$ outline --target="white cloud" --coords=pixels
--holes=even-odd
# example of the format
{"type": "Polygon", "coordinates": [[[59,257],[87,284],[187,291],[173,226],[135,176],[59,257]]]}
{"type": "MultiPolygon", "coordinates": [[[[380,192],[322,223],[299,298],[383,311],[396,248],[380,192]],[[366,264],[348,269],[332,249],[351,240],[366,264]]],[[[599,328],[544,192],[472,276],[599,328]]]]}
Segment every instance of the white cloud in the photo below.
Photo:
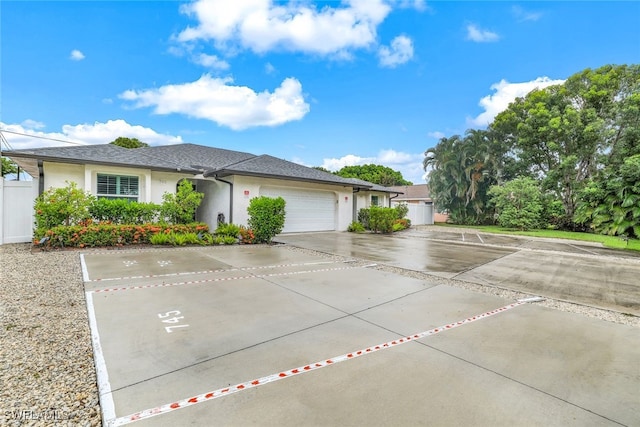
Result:
{"type": "Polygon", "coordinates": [[[321,166],[331,171],[336,171],[345,166],[349,166],[369,164],[376,164],[386,166],[401,172],[405,180],[411,181],[415,184],[423,183],[425,173],[422,166],[422,161],[424,157],[423,153],[419,153],[415,154],[402,152],[391,149],[382,150],[374,157],[363,157],[351,154],[346,155],[340,158],[324,158],[321,166]]]}
{"type": "Polygon", "coordinates": [[[390,47],[385,46],[381,46],[378,51],[380,65],[384,67],[394,68],[399,65],[407,62],[413,57],[414,51],[412,40],[406,36],[402,35],[394,38],[391,43],[390,47]]]}
{"type": "Polygon", "coordinates": [[[216,55],[199,52],[193,44],[184,44],[179,46],[173,45],[168,47],[167,52],[178,57],[186,57],[191,62],[213,70],[226,70],[230,68],[230,64],[225,60],[216,55]]]}
{"type": "Polygon", "coordinates": [[[547,77],[540,77],[532,81],[519,83],[510,83],[503,79],[499,82],[492,85],[491,88],[495,93],[484,97],[480,100],[479,104],[485,111],[473,119],[468,119],[469,124],[477,126],[485,126],[492,122],[495,116],[506,109],[510,103],[514,101],[516,98],[525,96],[534,89],[541,89],[553,85],[558,85],[564,83],[564,80],[552,80],[547,77]]]}
{"type": "Polygon", "coordinates": [[[305,102],[300,82],[294,78],[287,78],[272,92],[265,91],[258,93],[246,86],[232,86],[233,78],[216,78],[204,74],[199,80],[188,83],[168,85],[156,89],[136,90],[128,90],[119,95],[122,99],[134,102],[134,108],[153,107],[156,114],[182,114],[192,117],[210,120],[235,130],[240,130],[257,126],[276,126],[291,121],[302,119],[310,110],[309,104],[305,102]]]}
{"type": "Polygon", "coordinates": [[[499,40],[498,34],[490,31],[481,29],[474,24],[470,24],[466,27],[467,31],[467,39],[476,42],[494,42],[499,40]]]}
{"type": "Polygon", "coordinates": [[[85,55],[79,50],[75,49],[71,51],[70,55],[70,59],[76,61],[80,61],[84,59],[85,59],[85,55]]]}
{"type": "Polygon", "coordinates": [[[432,137],[430,138],[440,139],[446,136],[443,132],[438,131],[434,131],[432,132],[428,132],[427,136],[432,137]]]}
{"type": "Polygon", "coordinates": [[[221,70],[226,70],[230,67],[228,62],[219,58],[215,55],[212,55],[201,53],[193,57],[193,61],[198,64],[212,69],[221,70]]]}
{"type": "Polygon", "coordinates": [[[271,75],[275,74],[277,71],[277,69],[269,62],[268,61],[265,65],[265,73],[271,75]]]}
{"type": "Polygon", "coordinates": [[[320,9],[306,2],[275,3],[271,0],[252,0],[233,2],[225,0],[198,0],[181,7],[182,12],[195,18],[198,22],[196,26],[187,28],[177,35],[176,39],[181,42],[212,41],[219,50],[232,50],[238,47],[261,53],[273,50],[282,50],[343,57],[348,57],[351,50],[365,48],[376,44],[377,28],[390,12],[391,7],[381,0],[349,0],[339,7],[324,6],[320,9]]]}
{"type": "Polygon", "coordinates": [[[21,126],[27,129],[40,129],[45,127],[45,123],[30,119],[25,119],[21,124],[21,126]]]}
{"type": "Polygon", "coordinates": [[[70,146],[74,144],[65,144],[67,140],[80,145],[101,144],[108,143],[121,136],[125,137],[136,138],[151,145],[157,145],[178,144],[183,142],[182,137],[158,133],[150,128],[137,125],[132,125],[120,119],[107,121],[106,123],[96,122],[92,124],[62,125],[62,132],[45,132],[36,130],[23,124],[12,124],[0,123],[0,127],[4,130],[26,135],[19,135],[7,132],[3,133],[14,150],[56,146],[70,146]],[[50,138],[59,141],[53,141],[41,138],[50,138]]]}
{"type": "Polygon", "coordinates": [[[375,163],[376,157],[362,157],[351,154],[349,154],[339,158],[327,158],[323,159],[322,167],[327,169],[333,172],[337,171],[346,166],[351,166],[368,164],[375,163]]]}
{"type": "Polygon", "coordinates": [[[427,7],[425,0],[394,0],[391,2],[397,4],[399,8],[406,9],[411,8],[415,9],[419,11],[424,11],[428,8],[427,7]]]}
{"type": "Polygon", "coordinates": [[[529,21],[535,21],[539,20],[542,16],[542,12],[533,12],[524,10],[521,6],[513,6],[512,9],[513,14],[516,18],[518,22],[529,21]]]}

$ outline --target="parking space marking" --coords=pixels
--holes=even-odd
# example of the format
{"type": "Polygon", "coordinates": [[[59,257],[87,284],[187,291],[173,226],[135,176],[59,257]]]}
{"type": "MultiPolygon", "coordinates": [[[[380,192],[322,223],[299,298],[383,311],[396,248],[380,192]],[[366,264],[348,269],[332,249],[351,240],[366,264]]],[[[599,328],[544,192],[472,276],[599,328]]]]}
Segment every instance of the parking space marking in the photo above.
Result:
{"type": "MultiPolygon", "coordinates": [[[[102,413],[103,419],[116,418],[115,409],[105,360],[98,330],[93,298],[90,292],[85,293],[93,349],[94,355],[94,362],[96,370],[97,382],[99,393],[99,400],[102,413]]],[[[84,272],[84,263],[83,270],[84,272]]]]}
{"type": "Polygon", "coordinates": [[[586,252],[593,255],[599,255],[598,253],[582,248],[576,246],[572,244],[569,244],[567,245],[575,249],[586,252]]]}
{"type": "MultiPolygon", "coordinates": [[[[355,266],[340,267],[320,269],[306,270],[290,272],[263,274],[262,275],[256,274],[241,276],[234,276],[230,277],[205,279],[168,283],[162,283],[133,286],[127,286],[112,288],[104,288],[94,290],[90,292],[99,293],[135,290],[152,288],[180,286],[196,284],[208,283],[256,278],[272,277],[281,276],[301,274],[323,272],[345,270],[359,268],[364,268],[374,266],[377,264],[370,264],[361,267],[355,266]]],[[[223,270],[226,271],[233,271],[231,270],[223,270]]]]}
{"type": "Polygon", "coordinates": [[[185,272],[169,273],[119,277],[113,278],[104,278],[90,279],[89,276],[84,259],[83,253],[81,256],[81,260],[83,268],[83,276],[85,282],[99,282],[123,280],[140,279],[158,277],[165,277],[187,275],[206,274],[233,271],[248,271],[262,269],[266,269],[299,266],[318,265],[334,263],[336,261],[325,261],[315,262],[299,263],[281,264],[262,266],[236,268],[208,270],[185,272]]]}
{"type": "Polygon", "coordinates": [[[231,386],[215,390],[188,398],[141,411],[133,414],[118,418],[108,419],[105,413],[105,421],[107,426],[121,426],[177,410],[253,388],[269,383],[295,376],[359,357],[437,334],[501,313],[527,303],[528,301],[522,300],[469,318],[411,335],[403,337],[377,345],[313,363],[241,383],[231,386]]]}

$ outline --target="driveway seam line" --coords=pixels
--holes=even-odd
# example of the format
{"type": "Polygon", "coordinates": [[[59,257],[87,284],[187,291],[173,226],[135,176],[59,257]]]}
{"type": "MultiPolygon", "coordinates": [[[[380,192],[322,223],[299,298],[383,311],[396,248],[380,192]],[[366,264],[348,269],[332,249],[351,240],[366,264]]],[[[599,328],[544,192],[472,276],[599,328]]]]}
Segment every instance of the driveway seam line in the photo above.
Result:
{"type": "Polygon", "coordinates": [[[627,427],[627,425],[579,405],[529,384],[506,375],[494,370],[473,362],[461,357],[438,348],[425,342],[417,341],[417,343],[449,356],[496,375],[526,387],[570,405],[590,413],[607,420],[622,426],[627,427]]]}

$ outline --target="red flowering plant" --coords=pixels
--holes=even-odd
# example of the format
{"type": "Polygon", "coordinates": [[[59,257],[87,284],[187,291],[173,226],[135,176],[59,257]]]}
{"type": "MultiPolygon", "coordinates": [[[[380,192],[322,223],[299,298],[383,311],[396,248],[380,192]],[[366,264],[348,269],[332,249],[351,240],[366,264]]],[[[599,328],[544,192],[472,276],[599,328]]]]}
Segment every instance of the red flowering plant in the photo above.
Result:
{"type": "Polygon", "coordinates": [[[240,226],[239,235],[240,233],[240,242],[244,244],[251,244],[255,243],[255,235],[253,230],[249,228],[242,226],[240,226]]]}

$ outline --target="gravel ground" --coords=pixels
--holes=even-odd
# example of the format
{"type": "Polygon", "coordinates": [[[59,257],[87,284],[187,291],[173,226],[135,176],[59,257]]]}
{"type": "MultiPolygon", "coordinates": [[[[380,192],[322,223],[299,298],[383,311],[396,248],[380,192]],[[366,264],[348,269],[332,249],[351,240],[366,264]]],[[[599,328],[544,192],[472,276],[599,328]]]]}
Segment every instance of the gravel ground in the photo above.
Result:
{"type": "Polygon", "coordinates": [[[7,426],[99,426],[101,421],[92,348],[78,252],[31,253],[31,244],[0,245],[0,426],[7,426]]]}
{"type": "MultiPolygon", "coordinates": [[[[59,426],[99,426],[101,419],[91,341],[78,251],[48,252],[32,252],[30,244],[0,245],[0,426],[59,426]]],[[[373,268],[419,279],[432,283],[443,284],[494,295],[513,301],[530,295],[514,291],[433,276],[423,273],[387,266],[379,265],[373,268]]],[[[621,324],[640,327],[640,318],[562,301],[547,300],[535,304],[621,324]]],[[[288,246],[289,250],[312,253],[337,261],[349,261],[365,265],[367,261],[328,255],[288,246]]]]}

